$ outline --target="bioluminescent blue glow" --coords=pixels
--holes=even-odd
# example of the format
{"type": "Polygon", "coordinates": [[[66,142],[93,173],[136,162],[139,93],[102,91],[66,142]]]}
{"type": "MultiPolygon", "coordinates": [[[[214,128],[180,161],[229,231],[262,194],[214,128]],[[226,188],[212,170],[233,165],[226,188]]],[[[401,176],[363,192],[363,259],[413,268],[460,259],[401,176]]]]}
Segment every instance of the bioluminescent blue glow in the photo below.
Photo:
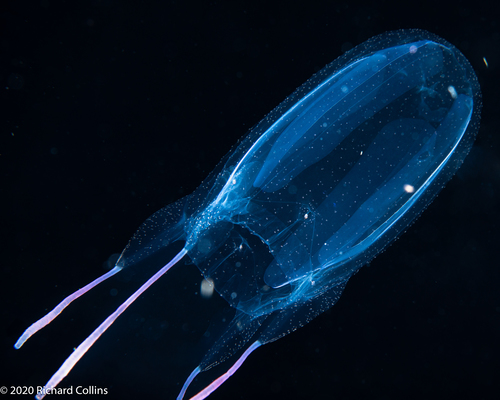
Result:
{"type": "Polygon", "coordinates": [[[131,303],[164,273],[182,259],[189,259],[219,293],[237,312],[212,347],[196,361],[198,365],[183,386],[178,400],[190,391],[189,384],[201,373],[232,356],[241,349],[246,349],[229,370],[193,398],[204,399],[234,373],[252,351],[301,327],[336,303],[350,277],[399,236],[432,200],[459,167],[470,150],[479,126],[480,90],[473,69],[460,51],[439,37],[421,30],[401,30],[377,36],[356,47],[314,75],[253,128],[237,147],[222,160],[215,170],[195,192],[160,210],[147,219],[130,240],[112,271],[67,298],[50,313],[27,329],[15,345],[17,349],[34,333],[50,322],[72,301],[95,285],[124,268],[132,268],[178,240],[184,243],[183,249],[97,328],[73,353],[45,386],[49,390],[58,384],[98,338],[131,303]]]}

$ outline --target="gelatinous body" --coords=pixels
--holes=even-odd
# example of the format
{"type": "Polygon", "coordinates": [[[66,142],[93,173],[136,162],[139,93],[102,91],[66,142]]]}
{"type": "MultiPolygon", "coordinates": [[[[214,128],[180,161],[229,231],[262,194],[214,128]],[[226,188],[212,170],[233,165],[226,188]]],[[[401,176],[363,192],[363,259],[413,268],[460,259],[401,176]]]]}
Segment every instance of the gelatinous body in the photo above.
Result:
{"type": "MultiPolygon", "coordinates": [[[[349,278],[407,228],[458,169],[471,147],[479,125],[480,93],[476,77],[465,57],[454,47],[436,36],[420,30],[403,30],[389,33],[373,38],[352,50],[317,73],[260,122],[220,164],[195,192],[153,214],[137,231],[121,254],[113,274],[124,268],[132,268],[176,241],[185,242],[181,252],[122,305],[73,353],[46,386],[54,387],[127,306],[173,265],[184,257],[195,264],[223,298],[237,311],[221,336],[204,356],[183,387],[179,398],[183,397],[189,385],[198,374],[231,356],[249,342],[253,342],[231,369],[193,398],[205,398],[229,377],[255,348],[279,338],[302,326],[336,302],[349,278]]],[[[15,346],[20,347],[28,337],[46,324],[81,293],[70,296],[50,314],[29,328],[15,346]]]]}

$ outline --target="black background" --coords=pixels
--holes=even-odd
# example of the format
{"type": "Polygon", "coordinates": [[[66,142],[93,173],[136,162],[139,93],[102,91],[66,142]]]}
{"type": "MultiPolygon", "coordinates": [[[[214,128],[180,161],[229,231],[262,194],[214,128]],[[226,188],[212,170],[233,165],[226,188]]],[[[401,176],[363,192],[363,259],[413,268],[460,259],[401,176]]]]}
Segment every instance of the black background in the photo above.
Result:
{"type": "MultiPolygon", "coordinates": [[[[481,399],[498,398],[500,363],[500,273],[498,268],[500,175],[499,94],[500,33],[498,9],[475,0],[446,3],[322,1],[261,3],[246,1],[216,2],[44,1],[4,1],[0,7],[0,64],[1,260],[0,385],[44,385],[70,352],[141,283],[116,278],[74,303],[59,318],[16,351],[13,345],[24,329],[70,293],[102,274],[108,257],[121,251],[137,227],[154,211],[194,190],[243,134],[304,81],[343,52],[377,34],[400,28],[422,28],[441,36],[459,48],[471,62],[479,78],[483,94],[482,122],[475,145],[459,172],[405,235],[351,279],[339,303],[302,329],[253,353],[238,373],[212,395],[212,399],[290,399],[313,398],[352,399],[382,398],[387,399],[481,399]]],[[[201,278],[193,266],[180,266],[144,295],[95,345],[60,386],[96,386],[109,388],[107,398],[175,398],[180,383],[203,356],[170,332],[182,325],[182,318],[204,319],[203,310],[177,302],[176,288],[196,292],[201,278]]]]}

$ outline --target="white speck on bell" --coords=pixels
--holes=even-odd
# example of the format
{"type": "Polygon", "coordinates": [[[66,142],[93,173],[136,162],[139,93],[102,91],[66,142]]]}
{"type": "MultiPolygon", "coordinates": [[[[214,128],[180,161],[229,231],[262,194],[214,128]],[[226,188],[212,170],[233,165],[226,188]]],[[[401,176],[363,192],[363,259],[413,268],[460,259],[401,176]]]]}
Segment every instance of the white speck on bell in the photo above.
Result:
{"type": "Polygon", "coordinates": [[[200,292],[200,293],[203,298],[209,299],[213,295],[214,289],[215,288],[213,280],[210,278],[208,279],[203,279],[201,283],[200,292]]]}
{"type": "Polygon", "coordinates": [[[409,184],[405,184],[404,186],[404,190],[408,193],[413,193],[415,190],[414,186],[413,186],[409,184]]]}
{"type": "Polygon", "coordinates": [[[455,88],[454,87],[450,85],[449,87],[448,85],[448,91],[453,99],[455,99],[459,96],[458,95],[455,88]]]}

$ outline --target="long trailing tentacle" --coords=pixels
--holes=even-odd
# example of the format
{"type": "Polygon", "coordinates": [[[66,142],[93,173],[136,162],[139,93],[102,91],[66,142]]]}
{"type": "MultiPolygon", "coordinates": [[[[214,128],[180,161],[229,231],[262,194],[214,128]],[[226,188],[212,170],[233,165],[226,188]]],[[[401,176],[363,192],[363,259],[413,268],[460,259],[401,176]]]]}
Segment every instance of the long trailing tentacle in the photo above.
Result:
{"type": "Polygon", "coordinates": [[[115,312],[111,315],[81,343],[56,372],[44,387],[42,392],[36,396],[36,400],[41,400],[47,392],[49,392],[59,384],[79,360],[116,319],[121,314],[146,290],[157,280],[179,261],[183,258],[187,251],[186,249],[182,249],[171,261],[162,268],[145,283],[132,295],[122,304],[118,308],[115,312]]]}
{"type": "Polygon", "coordinates": [[[114,268],[77,291],[68,296],[51,311],[43,317],[28,327],[17,341],[14,346],[18,350],[31,336],[54,320],[69,304],[94,287],[122,270],[122,267],[115,266],[114,268]]]}
{"type": "MultiPolygon", "coordinates": [[[[250,354],[256,349],[263,344],[258,340],[249,347],[233,365],[227,372],[222,375],[201,391],[189,400],[202,400],[209,396],[213,392],[219,387],[236,372],[250,354]]],[[[180,393],[176,400],[182,400],[184,395],[187,388],[194,378],[198,375],[200,371],[199,365],[190,375],[184,384],[180,393]]]]}
{"type": "Polygon", "coordinates": [[[177,400],[182,400],[186,391],[190,384],[194,379],[201,371],[201,370],[200,366],[197,366],[192,372],[187,379],[184,384],[177,398],[177,400]]]}

